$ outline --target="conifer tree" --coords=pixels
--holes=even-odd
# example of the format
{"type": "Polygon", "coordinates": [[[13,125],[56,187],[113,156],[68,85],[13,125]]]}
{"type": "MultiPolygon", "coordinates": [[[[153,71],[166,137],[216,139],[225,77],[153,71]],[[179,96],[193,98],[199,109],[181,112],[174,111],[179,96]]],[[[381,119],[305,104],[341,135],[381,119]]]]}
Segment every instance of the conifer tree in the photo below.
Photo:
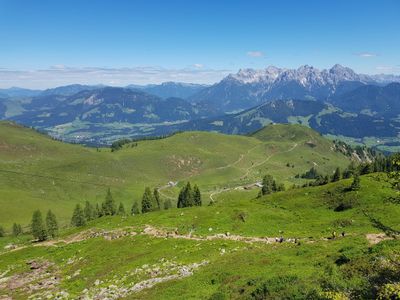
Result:
{"type": "Polygon", "coordinates": [[[115,215],[117,210],[116,207],[116,205],[111,193],[110,188],[109,190],[108,188],[107,193],[104,203],[104,215],[115,215]]]}
{"type": "Polygon", "coordinates": [[[22,228],[22,226],[20,224],[14,223],[12,229],[13,236],[18,236],[22,234],[23,233],[22,228]]]}
{"type": "Polygon", "coordinates": [[[94,209],[92,204],[88,201],[86,201],[85,204],[84,211],[85,219],[88,221],[95,219],[96,217],[95,209],[94,209]]]}
{"type": "Polygon", "coordinates": [[[118,215],[123,216],[125,215],[125,210],[124,206],[122,202],[120,202],[118,209],[118,215]]]}
{"type": "Polygon", "coordinates": [[[47,213],[46,218],[46,222],[47,232],[49,236],[53,238],[57,236],[58,234],[58,223],[55,215],[50,209],[47,213]]]}
{"type": "Polygon", "coordinates": [[[262,186],[261,193],[262,195],[266,195],[271,193],[274,192],[273,185],[274,185],[274,181],[272,176],[270,175],[265,175],[263,178],[262,182],[262,186]]]}
{"type": "Polygon", "coordinates": [[[183,187],[180,191],[178,196],[177,207],[177,208],[181,208],[185,207],[185,187],[183,187]]]}
{"type": "Polygon", "coordinates": [[[358,173],[355,173],[354,176],[352,183],[350,187],[350,190],[355,191],[359,190],[360,188],[360,178],[358,173]]]}
{"type": "Polygon", "coordinates": [[[193,190],[192,190],[190,182],[187,182],[187,183],[181,190],[179,194],[178,199],[177,207],[180,208],[186,207],[190,207],[195,205],[194,201],[194,197],[193,190]]]}
{"type": "Polygon", "coordinates": [[[5,235],[5,231],[3,227],[1,225],[0,228],[0,237],[4,237],[5,235]]]}
{"type": "Polygon", "coordinates": [[[33,237],[40,241],[42,241],[46,240],[47,236],[47,234],[44,222],[43,221],[42,214],[40,210],[37,210],[33,213],[31,225],[31,229],[33,237]]]}
{"type": "Polygon", "coordinates": [[[99,218],[103,216],[102,210],[99,205],[100,204],[96,203],[95,210],[94,208],[96,218],[99,218]]]}
{"type": "Polygon", "coordinates": [[[164,201],[163,207],[164,205],[164,210],[168,210],[168,209],[172,208],[172,204],[170,199],[165,200],[167,201],[164,201]]]}
{"type": "Polygon", "coordinates": [[[131,215],[135,215],[140,214],[138,203],[135,201],[132,206],[131,211],[131,215]]]}
{"type": "Polygon", "coordinates": [[[190,182],[188,182],[186,186],[185,192],[186,206],[187,207],[195,206],[194,205],[194,196],[192,188],[190,182]]]}
{"type": "Polygon", "coordinates": [[[391,184],[393,189],[400,190],[400,153],[396,153],[388,159],[390,163],[390,168],[388,168],[389,172],[387,172],[388,179],[390,184],[391,184]]]}
{"type": "Polygon", "coordinates": [[[86,223],[84,213],[80,205],[81,204],[77,204],[75,208],[71,219],[71,223],[72,225],[77,227],[84,226],[86,223]]]}
{"type": "Polygon", "coordinates": [[[341,178],[341,173],[339,168],[336,168],[336,169],[332,177],[332,181],[331,179],[332,182],[336,182],[340,180],[341,178]]]}
{"type": "Polygon", "coordinates": [[[153,210],[152,203],[154,203],[154,197],[149,187],[146,187],[142,199],[142,213],[146,213],[151,211],[153,210]]]}
{"type": "Polygon", "coordinates": [[[202,205],[201,194],[201,193],[197,185],[194,185],[193,191],[194,205],[196,206],[200,206],[202,205]]]}
{"type": "Polygon", "coordinates": [[[160,210],[161,208],[161,203],[160,196],[159,192],[157,188],[154,188],[153,193],[154,198],[155,202],[153,206],[155,209],[160,210]]]}

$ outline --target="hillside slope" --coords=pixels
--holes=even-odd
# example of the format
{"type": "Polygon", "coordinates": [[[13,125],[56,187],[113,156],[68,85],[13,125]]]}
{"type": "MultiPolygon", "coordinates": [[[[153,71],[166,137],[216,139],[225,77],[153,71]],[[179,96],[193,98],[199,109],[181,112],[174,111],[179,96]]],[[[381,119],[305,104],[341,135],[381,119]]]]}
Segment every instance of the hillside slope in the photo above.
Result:
{"type": "Polygon", "coordinates": [[[316,166],[322,173],[331,174],[337,166],[346,167],[350,158],[337,150],[333,143],[325,139],[310,129],[302,126],[282,125],[269,126],[252,136],[240,136],[201,132],[188,132],[180,133],[164,139],[142,141],[126,144],[121,150],[112,152],[107,148],[98,149],[62,143],[31,130],[8,122],[1,122],[0,127],[0,205],[4,208],[0,212],[0,218],[5,226],[17,221],[26,225],[35,208],[53,209],[64,222],[68,220],[74,205],[85,201],[102,202],[109,187],[117,202],[123,202],[127,208],[140,199],[145,187],[163,187],[162,192],[163,200],[169,197],[176,199],[178,187],[167,187],[168,182],[178,182],[178,186],[189,180],[199,185],[204,194],[205,202],[209,201],[210,194],[215,193],[224,188],[241,186],[258,182],[266,172],[272,175],[279,181],[287,184],[302,183],[301,179],[295,179],[294,176],[316,166]],[[278,138],[274,134],[277,129],[281,133],[278,138]],[[295,133],[296,139],[289,138],[295,133]]]}
{"type": "Polygon", "coordinates": [[[13,238],[0,238],[1,247],[13,242],[17,248],[10,250],[0,249],[0,295],[7,295],[17,299],[25,299],[29,297],[75,299],[79,297],[93,299],[375,299],[386,284],[398,283],[400,279],[400,268],[398,258],[400,248],[398,216],[400,212],[399,205],[386,200],[395,193],[386,182],[384,174],[370,174],[361,178],[361,189],[355,192],[345,191],[351,182],[346,180],[324,186],[291,190],[255,199],[256,191],[234,191],[220,195],[215,205],[155,212],[127,217],[104,217],[91,222],[86,227],[64,230],[57,239],[31,245],[27,237],[13,238]],[[353,206],[344,211],[335,211],[335,204],[352,199],[353,206]],[[339,236],[332,238],[332,232],[337,232],[339,236]]]}

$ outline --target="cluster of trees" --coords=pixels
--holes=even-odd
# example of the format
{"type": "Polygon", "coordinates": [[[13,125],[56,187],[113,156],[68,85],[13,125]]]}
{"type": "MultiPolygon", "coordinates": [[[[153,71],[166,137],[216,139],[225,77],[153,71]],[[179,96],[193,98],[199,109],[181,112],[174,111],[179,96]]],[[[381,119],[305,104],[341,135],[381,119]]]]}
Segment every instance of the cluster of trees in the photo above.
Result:
{"type": "MultiPolygon", "coordinates": [[[[11,230],[13,236],[18,236],[23,234],[23,230],[21,225],[16,223],[14,223],[11,230]]],[[[0,237],[4,237],[6,234],[4,227],[0,226],[0,237]]]]}
{"type": "Polygon", "coordinates": [[[153,140],[165,139],[166,138],[172,136],[176,134],[181,133],[181,131],[177,131],[179,132],[176,132],[169,134],[157,136],[151,136],[143,137],[135,139],[128,139],[126,138],[118,140],[112,143],[110,147],[112,152],[122,149],[123,146],[127,144],[130,144],[130,147],[135,147],[138,145],[138,141],[153,140]]]}
{"type": "Polygon", "coordinates": [[[321,176],[315,167],[313,166],[311,169],[304,173],[300,175],[301,174],[298,174],[294,177],[297,178],[312,179],[316,179],[320,176],[321,176]]]}
{"type": "Polygon", "coordinates": [[[276,192],[285,190],[284,184],[278,184],[275,180],[271,175],[265,175],[263,178],[262,182],[262,186],[258,196],[259,197],[270,194],[276,192]]]}
{"type": "Polygon", "coordinates": [[[304,184],[303,186],[315,186],[324,185],[331,182],[335,182],[341,179],[353,178],[353,186],[349,189],[355,190],[359,189],[360,181],[359,176],[377,172],[384,172],[389,174],[396,174],[400,169],[400,164],[395,163],[400,161],[400,154],[395,154],[387,157],[381,156],[376,156],[374,161],[361,163],[357,165],[353,162],[342,172],[341,172],[340,168],[337,168],[332,176],[326,175],[324,176],[318,173],[314,167],[313,167],[308,171],[300,177],[303,178],[309,178],[303,175],[308,174],[312,174],[316,175],[315,181],[304,184]]]}
{"type": "Polygon", "coordinates": [[[57,220],[55,214],[49,209],[47,213],[44,221],[40,210],[36,210],[33,214],[31,224],[31,230],[33,237],[39,241],[43,241],[49,238],[53,238],[57,236],[59,228],[57,220]]]}
{"type": "Polygon", "coordinates": [[[144,193],[142,197],[142,213],[148,213],[146,212],[156,211],[161,209],[161,205],[160,196],[157,188],[153,189],[153,193],[149,187],[146,187],[144,193]]]}
{"type": "Polygon", "coordinates": [[[177,206],[179,208],[189,207],[196,206],[202,206],[201,193],[197,185],[194,185],[193,190],[189,181],[182,189],[181,189],[178,197],[177,206]]]}
{"type": "MultiPolygon", "coordinates": [[[[93,205],[87,200],[84,207],[79,204],[76,205],[71,218],[71,225],[77,227],[86,225],[87,222],[105,216],[109,216],[118,215],[123,216],[127,215],[125,208],[122,202],[117,206],[109,188],[108,188],[105,200],[100,204],[93,205]]],[[[135,215],[163,209],[168,209],[172,207],[172,202],[168,199],[162,204],[159,192],[157,188],[153,188],[153,192],[149,187],[146,187],[142,197],[141,205],[136,201],[133,202],[130,212],[130,215],[135,215]]]]}
{"type": "Polygon", "coordinates": [[[117,206],[109,188],[106,194],[105,200],[99,206],[98,202],[95,206],[88,201],[85,202],[85,206],[83,207],[79,204],[76,205],[71,218],[71,225],[78,227],[83,226],[89,221],[105,216],[120,215],[126,215],[125,208],[122,202],[117,206]]]}
{"type": "Polygon", "coordinates": [[[139,144],[136,142],[137,143],[133,143],[131,139],[122,139],[117,141],[116,141],[112,143],[110,147],[112,152],[122,149],[122,147],[126,144],[127,144],[131,143],[130,147],[135,147],[139,144]]]}
{"type": "MultiPolygon", "coordinates": [[[[49,238],[55,238],[58,234],[58,228],[59,230],[57,219],[54,213],[49,209],[44,219],[40,210],[37,210],[33,212],[31,224],[30,226],[33,237],[39,241],[43,241],[49,238]]],[[[14,223],[12,227],[12,236],[19,236],[24,233],[21,224],[14,223]]],[[[5,237],[5,232],[4,228],[0,226],[0,237],[5,237]]]]}

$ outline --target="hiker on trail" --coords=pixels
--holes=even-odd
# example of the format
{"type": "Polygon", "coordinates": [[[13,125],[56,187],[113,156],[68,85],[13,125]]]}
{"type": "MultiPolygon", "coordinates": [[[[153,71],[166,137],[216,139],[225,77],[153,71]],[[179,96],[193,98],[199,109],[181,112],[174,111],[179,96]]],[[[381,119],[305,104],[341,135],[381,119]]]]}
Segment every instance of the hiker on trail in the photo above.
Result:
{"type": "Polygon", "coordinates": [[[332,239],[334,239],[338,236],[337,235],[336,231],[333,231],[332,234],[332,239]]]}
{"type": "Polygon", "coordinates": [[[343,231],[341,234],[342,238],[343,237],[345,236],[345,232],[343,231]]]}
{"type": "Polygon", "coordinates": [[[283,239],[285,238],[281,237],[280,236],[279,243],[281,243],[285,240],[283,239]]]}

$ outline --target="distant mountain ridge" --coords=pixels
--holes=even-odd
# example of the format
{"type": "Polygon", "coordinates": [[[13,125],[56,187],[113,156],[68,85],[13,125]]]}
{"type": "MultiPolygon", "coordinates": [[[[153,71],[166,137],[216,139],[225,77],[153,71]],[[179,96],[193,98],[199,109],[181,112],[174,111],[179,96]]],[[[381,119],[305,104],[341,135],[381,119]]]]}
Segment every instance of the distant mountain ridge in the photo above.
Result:
{"type": "MultiPolygon", "coordinates": [[[[210,86],[205,84],[200,84],[176,82],[164,82],[160,84],[137,85],[133,84],[129,85],[123,88],[138,90],[141,90],[147,93],[163,98],[186,98],[200,91],[200,90],[210,86]]],[[[102,84],[96,85],[71,84],[43,90],[35,90],[16,87],[5,89],[0,89],[0,97],[25,97],[48,96],[52,95],[69,96],[85,90],[93,90],[106,87],[108,86],[102,84]]]]}
{"type": "Polygon", "coordinates": [[[400,114],[400,83],[394,82],[385,86],[365,85],[341,95],[333,98],[331,102],[346,111],[357,113],[363,113],[377,116],[396,117],[400,114]]]}
{"type": "Polygon", "coordinates": [[[387,76],[379,75],[373,76],[355,73],[352,69],[336,64],[330,69],[320,70],[311,66],[307,65],[302,66],[297,69],[287,69],[270,66],[263,70],[245,69],[238,70],[238,73],[229,75],[219,82],[208,88],[206,88],[191,97],[190,100],[197,103],[214,110],[217,114],[223,111],[232,111],[243,110],[270,100],[285,99],[310,99],[330,102],[331,97],[343,94],[363,85],[372,84],[380,85],[394,81],[400,82],[400,76],[387,76]],[[385,82],[386,77],[389,81],[385,82]]]}
{"type": "Polygon", "coordinates": [[[358,138],[368,136],[395,137],[399,131],[400,125],[399,120],[386,118],[382,116],[373,116],[365,114],[350,114],[330,104],[318,101],[306,100],[274,100],[242,112],[208,119],[196,120],[183,124],[176,125],[177,129],[182,130],[198,130],[213,131],[231,134],[247,134],[255,131],[267,125],[275,123],[284,123],[301,124],[312,128],[323,134],[340,135],[354,138],[358,138]]]}
{"type": "Polygon", "coordinates": [[[39,107],[37,102],[41,101],[41,109],[22,114],[12,119],[24,124],[28,124],[45,128],[78,121],[82,122],[101,123],[113,123],[113,122],[134,124],[141,123],[173,122],[179,120],[189,120],[195,118],[198,114],[192,105],[184,100],[179,98],[174,98],[162,99],[156,96],[140,91],[123,88],[107,87],[93,90],[83,90],[71,96],[42,96],[35,99],[29,104],[24,107],[27,108],[34,106],[39,107]]]}
{"type": "Polygon", "coordinates": [[[143,86],[133,85],[127,86],[127,88],[139,89],[144,91],[150,94],[155,95],[162,98],[168,98],[172,97],[185,99],[193,95],[203,89],[210,86],[209,85],[177,82],[165,82],[160,84],[151,84],[143,86]]]}

